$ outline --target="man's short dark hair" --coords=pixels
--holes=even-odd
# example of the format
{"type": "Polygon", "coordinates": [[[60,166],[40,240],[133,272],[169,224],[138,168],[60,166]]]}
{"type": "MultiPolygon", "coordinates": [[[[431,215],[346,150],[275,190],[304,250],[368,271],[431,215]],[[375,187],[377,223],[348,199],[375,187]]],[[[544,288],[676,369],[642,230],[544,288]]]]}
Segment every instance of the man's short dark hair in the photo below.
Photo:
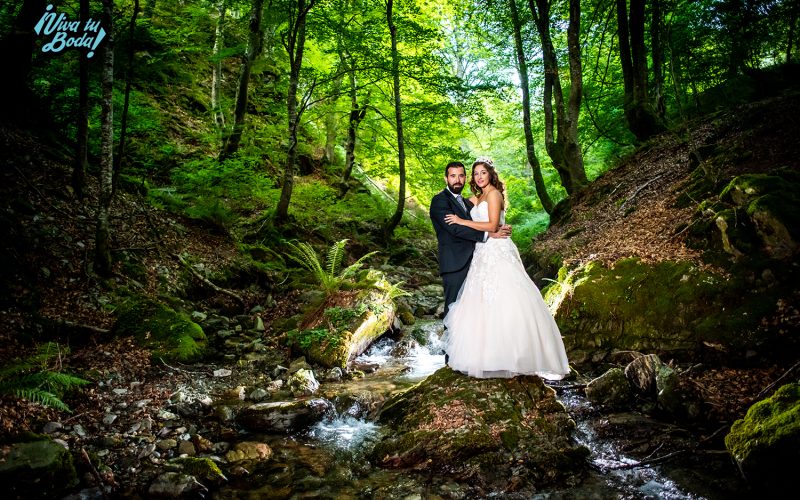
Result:
{"type": "Polygon", "coordinates": [[[448,163],[445,170],[445,177],[447,177],[449,173],[449,169],[454,168],[462,168],[466,171],[464,164],[458,161],[455,161],[448,163]]]}

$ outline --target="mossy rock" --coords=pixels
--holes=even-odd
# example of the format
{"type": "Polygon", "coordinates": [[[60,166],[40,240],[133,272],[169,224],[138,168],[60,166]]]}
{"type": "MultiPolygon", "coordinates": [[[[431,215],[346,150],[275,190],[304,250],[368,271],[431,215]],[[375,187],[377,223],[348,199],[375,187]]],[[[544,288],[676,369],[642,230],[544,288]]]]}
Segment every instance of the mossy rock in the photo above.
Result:
{"type": "Polygon", "coordinates": [[[800,383],[791,383],[783,386],[771,397],[756,403],[748,410],[745,418],[736,421],[725,439],[726,447],[736,461],[745,478],[755,486],[777,492],[790,491],[789,487],[794,487],[796,481],[795,477],[800,463],[800,383]]]}
{"type": "Polygon", "coordinates": [[[296,330],[288,334],[292,348],[311,362],[319,364],[327,368],[339,367],[344,369],[356,357],[362,353],[376,340],[391,328],[396,312],[395,304],[383,291],[375,289],[343,291],[327,298],[322,305],[308,312],[296,330]]]}
{"type": "Polygon", "coordinates": [[[570,436],[575,424],[555,397],[555,392],[535,376],[523,376],[510,379],[475,379],[443,367],[419,384],[389,399],[381,411],[379,420],[390,429],[370,454],[372,461],[384,467],[445,470],[455,478],[468,478],[489,487],[506,484],[517,473],[535,486],[554,483],[581,470],[589,450],[572,442],[570,436]],[[521,473],[512,471],[512,467],[526,469],[521,473]]]}
{"type": "Polygon", "coordinates": [[[204,483],[219,484],[228,481],[217,464],[209,458],[205,457],[180,457],[172,459],[168,463],[168,467],[174,467],[186,474],[199,478],[204,483]]]}
{"type": "Polygon", "coordinates": [[[724,276],[700,269],[692,263],[667,261],[651,264],[635,259],[621,259],[609,267],[594,261],[572,271],[562,267],[557,281],[543,290],[545,298],[554,313],[568,351],[579,350],[618,349],[640,351],[662,351],[694,349],[704,341],[715,342],[740,348],[751,347],[760,341],[756,332],[761,319],[774,311],[780,293],[778,288],[762,290],[754,287],[741,276],[724,276]]]}
{"type": "Polygon", "coordinates": [[[759,261],[765,258],[785,261],[794,257],[800,249],[800,178],[795,172],[785,171],[780,175],[748,174],[735,177],[723,188],[718,196],[701,202],[695,214],[686,243],[695,248],[713,251],[706,258],[713,263],[719,263],[714,254],[721,255],[730,254],[737,260],[759,261]]]}
{"type": "Polygon", "coordinates": [[[124,336],[133,336],[139,345],[151,350],[154,359],[162,359],[166,361],[192,362],[201,359],[206,349],[207,338],[201,327],[190,319],[185,313],[178,312],[159,302],[145,298],[140,298],[129,301],[121,307],[115,328],[116,334],[124,336]]]}
{"type": "Polygon", "coordinates": [[[48,439],[12,444],[0,462],[0,480],[5,485],[5,491],[12,498],[60,498],[71,488],[77,485],[78,481],[71,454],[65,447],[48,439]]]}

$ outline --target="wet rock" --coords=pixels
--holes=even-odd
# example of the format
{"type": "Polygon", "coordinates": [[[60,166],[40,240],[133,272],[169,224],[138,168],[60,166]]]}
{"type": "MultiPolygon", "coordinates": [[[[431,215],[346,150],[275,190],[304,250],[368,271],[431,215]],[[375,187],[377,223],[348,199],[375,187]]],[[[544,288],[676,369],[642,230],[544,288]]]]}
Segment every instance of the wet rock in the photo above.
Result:
{"type": "Polygon", "coordinates": [[[306,361],[305,357],[301,357],[294,360],[290,363],[288,370],[288,374],[293,374],[302,369],[308,370],[312,370],[311,365],[306,361]]]}
{"type": "Polygon", "coordinates": [[[612,368],[599,377],[589,382],[585,390],[587,398],[594,403],[612,407],[618,407],[627,405],[630,402],[632,394],[631,388],[623,370],[619,368],[612,368]]]}
{"type": "Polygon", "coordinates": [[[114,414],[106,414],[103,419],[103,424],[109,426],[107,425],[111,425],[117,420],[118,416],[114,414]]]}
{"type": "Polygon", "coordinates": [[[245,400],[245,386],[238,386],[233,388],[228,389],[224,392],[223,399],[232,399],[245,400]]]}
{"type": "Polygon", "coordinates": [[[59,422],[49,422],[43,426],[42,432],[46,434],[53,434],[63,429],[63,425],[59,422]]]}
{"type": "Polygon", "coordinates": [[[225,405],[220,405],[215,408],[214,413],[218,421],[222,423],[226,423],[230,422],[234,420],[236,415],[234,409],[229,406],[225,405]]]}
{"type": "Polygon", "coordinates": [[[176,414],[166,410],[160,410],[158,414],[158,418],[161,420],[168,421],[176,420],[179,418],[176,414]]]}
{"type": "Polygon", "coordinates": [[[288,368],[281,365],[277,365],[273,370],[271,375],[272,379],[278,379],[288,372],[288,368]]]}
{"type": "Polygon", "coordinates": [[[658,367],[656,374],[656,380],[657,402],[660,407],[675,417],[683,417],[686,412],[684,406],[683,398],[679,388],[680,382],[678,373],[672,368],[663,364],[658,367]]]}
{"type": "Polygon", "coordinates": [[[242,410],[236,419],[239,424],[252,431],[278,432],[292,432],[304,429],[322,419],[325,414],[332,408],[332,404],[324,399],[308,399],[293,401],[269,402],[256,404],[242,410]]]}
{"type": "Polygon", "coordinates": [[[250,460],[261,461],[269,459],[273,453],[272,449],[265,443],[246,441],[244,442],[240,442],[235,444],[232,449],[225,454],[225,457],[228,462],[237,462],[245,460],[250,460]]]}
{"type": "Polygon", "coordinates": [[[181,455],[185,455],[192,456],[196,455],[196,450],[194,445],[191,441],[183,440],[178,443],[178,453],[181,455]]]}
{"type": "Polygon", "coordinates": [[[443,367],[419,384],[389,399],[381,411],[380,422],[392,429],[377,444],[369,457],[383,467],[428,469],[444,471],[451,475],[470,478],[472,484],[488,487],[505,488],[513,476],[520,475],[538,487],[578,473],[583,467],[588,450],[570,440],[575,425],[563,407],[556,399],[554,390],[546,386],[540,378],[534,376],[509,379],[473,379],[443,367]]]}
{"type": "Polygon", "coordinates": [[[83,426],[79,424],[75,424],[72,429],[74,434],[82,438],[87,436],[87,433],[83,426]]]}
{"type": "Polygon", "coordinates": [[[73,464],[72,456],[65,447],[50,440],[37,441],[11,444],[4,455],[4,460],[0,461],[0,482],[9,498],[60,498],[64,492],[78,484],[77,474],[73,464]]]}
{"type": "Polygon", "coordinates": [[[654,354],[650,354],[637,357],[627,365],[624,371],[626,377],[633,387],[639,392],[643,394],[654,394],[656,387],[656,374],[662,363],[659,357],[654,354]]]}
{"type": "Polygon", "coordinates": [[[165,439],[157,442],[156,445],[160,450],[165,451],[175,448],[178,444],[176,439],[169,438],[171,439],[165,439]]]}
{"type": "Polygon", "coordinates": [[[216,377],[227,377],[232,375],[232,371],[229,369],[221,368],[223,369],[218,369],[213,371],[213,376],[216,377]]]}
{"type": "Polygon", "coordinates": [[[198,434],[194,434],[191,439],[197,451],[203,453],[207,453],[212,451],[214,444],[208,439],[198,434]]]}
{"type": "Polygon", "coordinates": [[[327,372],[325,376],[325,380],[328,381],[337,382],[341,380],[343,375],[342,369],[338,367],[334,367],[327,372]]]}
{"type": "Polygon", "coordinates": [[[313,371],[306,369],[300,369],[293,373],[290,377],[287,384],[289,389],[294,396],[310,396],[317,392],[319,388],[319,382],[315,379],[313,371]]]}
{"type": "Polygon", "coordinates": [[[797,466],[800,462],[800,383],[793,383],[782,386],[773,396],[756,403],[749,408],[744,419],[736,420],[725,440],[726,446],[738,465],[744,477],[754,486],[772,493],[785,493],[794,489],[796,485],[797,466]]]}
{"type": "Polygon", "coordinates": [[[199,479],[205,484],[211,484],[220,485],[228,480],[214,461],[208,458],[184,457],[180,457],[167,461],[167,467],[176,469],[181,472],[199,479]]]}
{"type": "Polygon", "coordinates": [[[177,472],[166,472],[157,477],[150,486],[148,490],[149,495],[164,498],[187,498],[191,496],[197,497],[201,497],[209,490],[193,476],[177,472]]]}
{"type": "Polygon", "coordinates": [[[259,402],[265,399],[269,398],[269,392],[262,388],[256,388],[248,394],[248,399],[252,401],[259,402]]]}

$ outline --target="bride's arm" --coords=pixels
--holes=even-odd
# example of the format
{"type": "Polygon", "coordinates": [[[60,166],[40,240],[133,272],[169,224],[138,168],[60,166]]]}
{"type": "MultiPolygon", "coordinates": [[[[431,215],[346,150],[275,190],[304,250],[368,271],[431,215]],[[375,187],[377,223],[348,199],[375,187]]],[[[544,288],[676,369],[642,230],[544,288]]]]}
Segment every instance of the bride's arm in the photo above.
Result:
{"type": "Polygon", "coordinates": [[[497,231],[499,225],[502,200],[502,196],[498,191],[494,191],[487,196],[489,218],[489,222],[480,222],[463,219],[453,214],[445,217],[445,221],[449,224],[457,224],[472,228],[480,231],[493,232],[497,231]]]}

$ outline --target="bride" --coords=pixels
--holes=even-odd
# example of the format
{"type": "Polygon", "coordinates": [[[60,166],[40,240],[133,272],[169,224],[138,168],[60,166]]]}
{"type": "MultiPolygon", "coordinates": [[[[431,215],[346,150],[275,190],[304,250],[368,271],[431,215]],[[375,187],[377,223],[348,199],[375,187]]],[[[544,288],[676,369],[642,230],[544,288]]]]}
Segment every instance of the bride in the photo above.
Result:
{"type": "MultiPolygon", "coordinates": [[[[568,361],[558,328],[538,289],[526,273],[517,249],[512,240],[490,238],[484,243],[477,242],[468,274],[444,321],[447,331],[447,351],[451,368],[474,377],[511,377],[521,374],[535,374],[547,379],[556,380],[563,378],[569,371],[568,361]]],[[[470,213],[473,220],[465,220],[453,214],[445,216],[445,223],[467,226],[480,231],[494,231],[504,223],[504,185],[499,179],[491,159],[480,157],[472,164],[471,190],[475,195],[470,200],[474,205],[470,213]]]]}

